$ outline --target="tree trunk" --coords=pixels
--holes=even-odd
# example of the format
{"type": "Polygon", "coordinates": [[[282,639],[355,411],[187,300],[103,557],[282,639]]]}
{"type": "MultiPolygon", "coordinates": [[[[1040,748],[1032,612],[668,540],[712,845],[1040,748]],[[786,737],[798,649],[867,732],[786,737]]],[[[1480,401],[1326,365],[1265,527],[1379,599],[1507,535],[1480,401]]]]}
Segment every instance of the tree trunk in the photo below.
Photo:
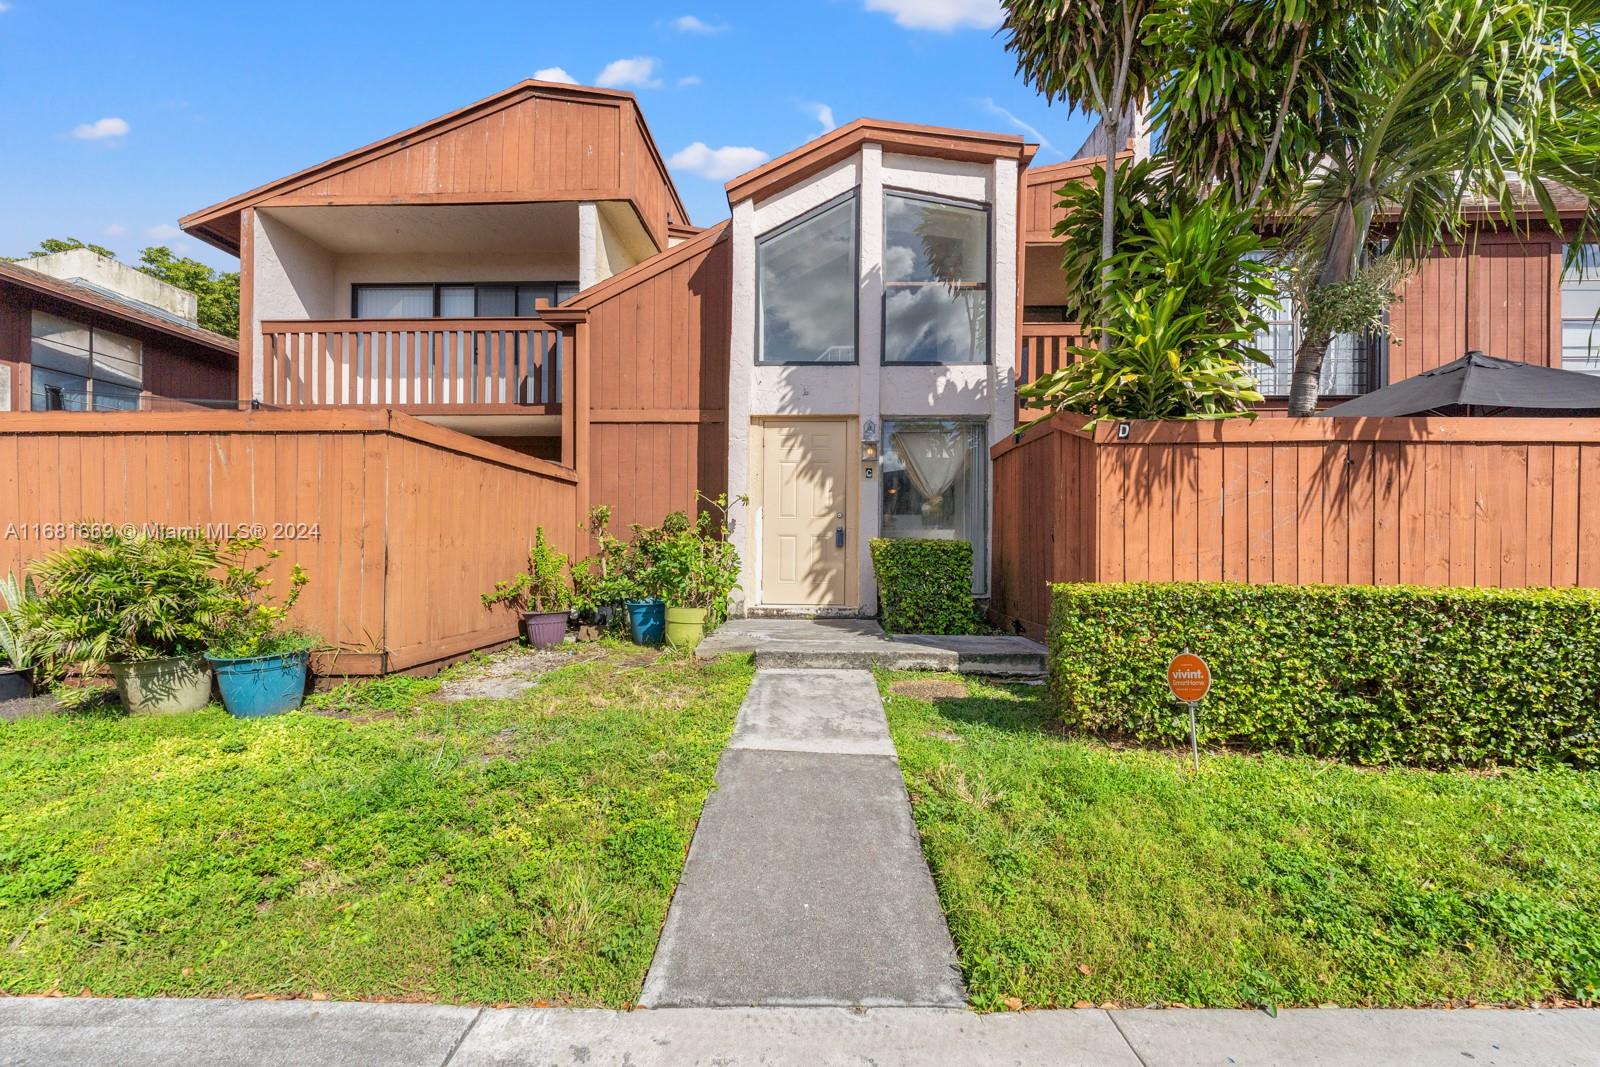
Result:
{"type": "MultiPolygon", "coordinates": [[[[1299,417],[1314,416],[1320,391],[1320,371],[1333,335],[1331,331],[1321,330],[1320,337],[1309,333],[1303,336],[1296,352],[1289,401],[1289,415],[1299,417]]],[[[1357,252],[1365,233],[1359,216],[1370,217],[1370,211],[1357,211],[1353,206],[1343,211],[1335,224],[1316,283],[1317,288],[1349,281],[1353,275],[1357,252]]]]}
{"type": "Polygon", "coordinates": [[[1315,416],[1320,389],[1320,374],[1332,337],[1331,332],[1322,331],[1320,336],[1304,335],[1296,351],[1289,398],[1289,415],[1299,417],[1315,416]]]}
{"type": "MultiPolygon", "coordinates": [[[[1121,116],[1108,113],[1104,121],[1107,142],[1103,188],[1099,307],[1101,322],[1105,321],[1111,297],[1111,266],[1109,262],[1115,250],[1116,220],[1115,216],[1116,158],[1120,148],[1121,116]]],[[[1100,334],[1100,351],[1110,351],[1110,332],[1102,327],[1100,334]]]]}

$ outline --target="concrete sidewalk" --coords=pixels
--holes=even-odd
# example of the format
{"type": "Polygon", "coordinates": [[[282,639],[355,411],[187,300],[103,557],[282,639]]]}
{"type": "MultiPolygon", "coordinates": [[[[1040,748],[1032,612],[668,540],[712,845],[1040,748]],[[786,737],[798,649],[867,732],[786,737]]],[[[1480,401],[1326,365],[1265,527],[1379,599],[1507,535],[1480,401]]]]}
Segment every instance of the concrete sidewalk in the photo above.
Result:
{"type": "Polygon", "coordinates": [[[1368,1011],[1335,1009],[1283,1011],[1277,1019],[1249,1011],[1045,1011],[981,1016],[954,1009],[887,1008],[862,1011],[835,1008],[671,1009],[628,1013],[550,1009],[489,1009],[353,1003],[0,998],[0,1065],[7,1067],[168,1067],[176,1063],[215,1067],[512,1067],[566,1064],[684,1067],[691,1065],[874,1065],[878,1067],[971,1064],[1109,1065],[1113,1067],[1218,1067],[1415,1065],[1425,1067],[1592,1067],[1600,1062],[1600,1011],[1368,1011]]]}
{"type": "Polygon", "coordinates": [[[963,1006],[966,1000],[951,940],[921,848],[875,682],[865,670],[758,670],[717,771],[717,786],[705,805],[639,1002],[649,1007],[800,1006],[963,1006]]]}
{"type": "Polygon", "coordinates": [[[983,636],[887,635],[875,620],[846,618],[796,619],[745,618],[728,621],[696,647],[695,657],[709,660],[726,653],[753,653],[757,668],[872,669],[949,671],[1022,681],[1042,681],[1045,675],[1045,647],[1023,637],[992,635],[983,636]]]}

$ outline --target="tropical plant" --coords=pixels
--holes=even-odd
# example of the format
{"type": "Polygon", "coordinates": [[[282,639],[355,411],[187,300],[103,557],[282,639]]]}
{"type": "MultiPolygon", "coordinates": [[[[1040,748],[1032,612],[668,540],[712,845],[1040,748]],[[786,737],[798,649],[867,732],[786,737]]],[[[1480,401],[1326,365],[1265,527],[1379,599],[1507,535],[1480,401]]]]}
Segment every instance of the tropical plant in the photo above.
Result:
{"type": "Polygon", "coordinates": [[[612,511],[609,505],[596,505],[591,509],[586,530],[595,544],[595,554],[574,564],[571,569],[575,605],[580,611],[597,612],[607,607],[641,596],[641,586],[629,544],[608,532],[612,511]]]}
{"type": "Polygon", "coordinates": [[[702,608],[707,610],[706,627],[713,628],[726,618],[729,593],[738,586],[739,562],[737,551],[728,539],[729,530],[726,524],[727,498],[723,494],[714,499],[702,495],[701,500],[706,505],[691,519],[682,511],[669,514],[658,529],[640,531],[640,541],[652,565],[652,576],[659,594],[673,607],[702,608]]]}
{"type": "Polygon", "coordinates": [[[53,677],[61,677],[72,667],[89,676],[108,663],[197,655],[208,647],[229,611],[227,589],[215,573],[222,565],[222,548],[216,541],[197,535],[155,536],[139,533],[129,535],[111,534],[56,552],[33,565],[38,597],[24,602],[19,612],[42,665],[53,677]]]}
{"type": "Polygon", "coordinates": [[[1248,364],[1268,362],[1254,342],[1265,325],[1260,310],[1275,300],[1268,266],[1259,261],[1265,246],[1251,226],[1249,213],[1229,206],[1224,196],[1185,207],[1173,202],[1165,218],[1143,210],[1139,230],[1125,237],[1123,248],[1108,263],[1113,285],[1109,304],[1095,309],[1107,340],[1098,346],[1070,348],[1073,361],[1018,391],[1023,398],[1060,410],[1090,414],[1092,423],[1105,419],[1215,419],[1255,415],[1249,405],[1262,401],[1248,364]]]}
{"type": "Polygon", "coordinates": [[[492,591],[480,597],[485,608],[505,604],[520,612],[547,613],[566,611],[573,600],[566,576],[568,556],[557,551],[546,542],[543,526],[538,526],[535,540],[529,551],[527,568],[510,579],[497,583],[492,591]]]}
{"type": "Polygon", "coordinates": [[[1114,283],[1108,264],[1116,249],[1115,204],[1117,171],[1114,163],[1138,119],[1136,115],[1150,85],[1163,71],[1164,59],[1149,43],[1142,27],[1145,18],[1161,4],[1161,0],[1008,0],[1002,30],[1007,34],[1006,47],[1017,56],[1017,69],[1026,84],[1036,89],[1049,102],[1064,101],[1075,108],[1098,113],[1102,119],[1105,157],[1100,262],[1104,266],[1099,287],[1108,294],[1114,283]]]}
{"type": "Polygon", "coordinates": [[[1383,5],[1357,5],[1317,24],[1300,53],[1241,48],[1249,61],[1270,69],[1245,92],[1227,70],[1206,70],[1207,51],[1169,47],[1185,33],[1152,20],[1152,36],[1166,39],[1178,74],[1159,95],[1158,113],[1173,123],[1164,145],[1178,174],[1199,182],[1234,182],[1241,136],[1252,142],[1251,160],[1265,152],[1260,124],[1248,131],[1199,105],[1179,105],[1184,87],[1198,77],[1231,111],[1268,108],[1273,85],[1283,90],[1290,76],[1283,59],[1298,63],[1285,125],[1294,129],[1278,141],[1272,193],[1260,206],[1285,227],[1281,248],[1315,327],[1302,330],[1291,387],[1290,413],[1309,416],[1315,409],[1322,363],[1334,333],[1359,328],[1390,281],[1431,253],[1444,240],[1465,238],[1469,210],[1496,224],[1514,226],[1533,200],[1555,228],[1562,228],[1548,182],[1560,180],[1589,196],[1583,229],[1592,232],[1600,220],[1600,123],[1595,114],[1600,91],[1600,2],[1590,0],[1393,0],[1383,5]]]}
{"type": "Polygon", "coordinates": [[[23,671],[30,670],[34,664],[33,642],[22,618],[23,605],[36,598],[36,587],[32,577],[24,577],[20,582],[14,574],[8,573],[0,582],[0,665],[23,671]]]}
{"type": "Polygon", "coordinates": [[[221,553],[223,594],[217,622],[218,630],[208,650],[218,658],[246,658],[277,655],[308,650],[320,643],[315,635],[286,627],[287,619],[309,579],[302,567],[297,563],[290,568],[288,595],[277,603],[269,591],[274,581],[266,577],[266,572],[281,553],[266,550],[261,538],[236,539],[225,545],[221,553]]]}

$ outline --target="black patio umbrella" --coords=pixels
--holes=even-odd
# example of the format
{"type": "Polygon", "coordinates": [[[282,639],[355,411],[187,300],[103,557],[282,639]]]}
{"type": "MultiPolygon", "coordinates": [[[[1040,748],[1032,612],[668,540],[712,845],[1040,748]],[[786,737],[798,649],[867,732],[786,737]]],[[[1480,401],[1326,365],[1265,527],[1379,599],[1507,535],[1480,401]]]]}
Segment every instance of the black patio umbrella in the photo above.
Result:
{"type": "Polygon", "coordinates": [[[1475,349],[1457,360],[1327,409],[1323,415],[1335,417],[1392,417],[1416,415],[1550,417],[1600,414],[1600,377],[1490,357],[1475,349]]]}

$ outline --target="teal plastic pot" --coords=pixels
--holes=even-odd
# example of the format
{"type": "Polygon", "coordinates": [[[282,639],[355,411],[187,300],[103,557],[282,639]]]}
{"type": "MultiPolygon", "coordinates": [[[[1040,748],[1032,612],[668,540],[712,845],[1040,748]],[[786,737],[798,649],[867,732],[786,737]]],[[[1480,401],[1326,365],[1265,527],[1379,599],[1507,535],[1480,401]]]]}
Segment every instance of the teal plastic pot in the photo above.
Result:
{"type": "Polygon", "coordinates": [[[653,646],[662,644],[665,636],[665,603],[659,598],[647,598],[636,600],[629,599],[624,602],[627,611],[632,639],[635,644],[653,646]]]}
{"type": "Polygon", "coordinates": [[[228,713],[240,718],[264,717],[294,710],[303,703],[308,673],[309,651],[276,655],[234,659],[206,656],[215,673],[218,689],[228,713]]]}

